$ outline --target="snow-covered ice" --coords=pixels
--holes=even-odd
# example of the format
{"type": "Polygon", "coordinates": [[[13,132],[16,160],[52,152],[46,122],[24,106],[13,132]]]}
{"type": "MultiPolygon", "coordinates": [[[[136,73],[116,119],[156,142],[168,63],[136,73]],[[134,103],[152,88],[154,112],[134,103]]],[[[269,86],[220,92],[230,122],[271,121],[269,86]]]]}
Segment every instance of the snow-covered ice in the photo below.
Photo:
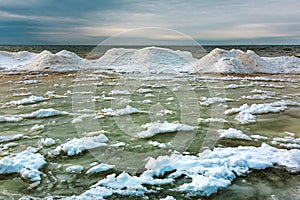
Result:
{"type": "Polygon", "coordinates": [[[163,123],[155,122],[153,123],[147,123],[141,127],[147,130],[138,133],[137,136],[139,138],[148,138],[153,136],[157,134],[167,133],[181,131],[192,131],[196,128],[188,125],[177,123],[171,123],[165,122],[163,123]]]}
{"type": "Polygon", "coordinates": [[[70,114],[68,112],[56,110],[52,108],[48,108],[46,109],[41,109],[28,114],[20,114],[19,117],[26,118],[44,118],[58,116],[70,114]]]}
{"type": "Polygon", "coordinates": [[[243,131],[232,128],[230,128],[226,130],[218,130],[219,136],[222,138],[237,139],[248,140],[252,140],[249,136],[243,133],[243,131]]]}
{"type": "Polygon", "coordinates": [[[115,165],[111,165],[102,163],[100,164],[92,167],[85,173],[88,174],[92,174],[101,172],[109,170],[115,167],[115,165]]]}
{"type": "Polygon", "coordinates": [[[14,116],[0,116],[0,123],[3,122],[19,122],[23,120],[23,118],[22,117],[14,116]]]}
{"type": "Polygon", "coordinates": [[[77,174],[82,172],[84,169],[84,167],[80,165],[74,165],[67,167],[66,170],[68,173],[73,173],[77,174]]]}
{"type": "Polygon", "coordinates": [[[2,158],[0,161],[0,174],[4,174],[19,173],[24,178],[28,179],[32,181],[41,181],[41,174],[43,173],[38,170],[43,167],[46,163],[45,159],[41,154],[37,153],[37,149],[28,147],[28,149],[20,153],[2,158]]]}
{"type": "Polygon", "coordinates": [[[21,105],[32,104],[37,103],[48,100],[48,98],[41,97],[39,96],[35,96],[33,95],[27,98],[24,98],[20,100],[16,100],[12,101],[9,102],[10,105],[21,105]]]}
{"type": "Polygon", "coordinates": [[[78,138],[74,138],[71,140],[59,146],[54,150],[55,154],[60,154],[58,153],[64,152],[69,156],[73,156],[81,153],[87,150],[103,146],[107,146],[108,138],[103,134],[99,134],[98,136],[86,137],[78,138]]]}
{"type": "Polygon", "coordinates": [[[224,112],[227,115],[238,113],[235,118],[239,123],[243,124],[247,124],[256,122],[256,118],[255,115],[262,114],[271,113],[275,113],[287,110],[287,106],[299,106],[299,103],[287,100],[282,100],[277,102],[258,104],[252,104],[250,107],[248,104],[244,104],[238,108],[233,108],[229,109],[224,112]]]}
{"type": "Polygon", "coordinates": [[[129,105],[127,105],[126,108],[122,109],[114,110],[111,108],[106,108],[102,109],[102,112],[105,114],[103,115],[112,116],[119,116],[133,114],[141,112],[141,111],[136,108],[132,107],[129,105]]]}

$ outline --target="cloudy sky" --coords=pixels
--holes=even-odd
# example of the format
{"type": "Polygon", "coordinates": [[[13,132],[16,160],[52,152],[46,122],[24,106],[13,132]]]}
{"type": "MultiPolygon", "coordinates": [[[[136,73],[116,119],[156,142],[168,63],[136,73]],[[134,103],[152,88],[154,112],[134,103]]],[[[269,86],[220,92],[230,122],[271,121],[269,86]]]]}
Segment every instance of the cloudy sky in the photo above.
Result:
{"type": "MultiPolygon", "coordinates": [[[[172,0],[167,1],[115,0],[96,0],[92,1],[82,0],[0,0],[0,44],[96,44],[111,36],[135,29],[140,29],[146,27],[160,27],[167,30],[173,30],[189,36],[202,44],[300,44],[300,0],[254,0],[250,1],[238,0],[192,0],[188,1],[172,0]]],[[[161,40],[173,40],[180,39],[180,34],[172,34],[172,31],[167,31],[159,36],[161,40]]],[[[149,36],[138,31],[134,35],[140,38],[149,36]]]]}

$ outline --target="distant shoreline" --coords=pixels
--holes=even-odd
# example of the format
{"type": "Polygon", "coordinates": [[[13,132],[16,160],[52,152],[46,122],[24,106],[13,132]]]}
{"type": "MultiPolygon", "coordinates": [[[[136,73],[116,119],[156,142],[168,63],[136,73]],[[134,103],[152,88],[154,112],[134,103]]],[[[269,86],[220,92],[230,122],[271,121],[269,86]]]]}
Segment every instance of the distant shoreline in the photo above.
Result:
{"type": "MultiPolygon", "coordinates": [[[[219,48],[227,50],[236,49],[240,49],[244,51],[251,50],[255,52],[260,56],[264,57],[287,56],[293,56],[300,55],[300,45],[202,45],[205,51],[209,52],[215,48],[219,48]]],[[[95,45],[0,45],[0,51],[18,52],[19,51],[27,51],[35,53],[39,53],[43,51],[43,50],[47,50],[53,53],[56,53],[62,50],[67,50],[75,53],[80,56],[84,58],[97,46],[95,45]]],[[[171,48],[169,49],[187,51],[191,52],[194,57],[198,58],[203,56],[203,48],[201,54],[199,54],[199,46],[158,46],[160,47],[171,48]]],[[[102,45],[97,49],[98,53],[103,54],[109,49],[114,48],[141,48],[147,46],[108,46],[102,45]]]]}

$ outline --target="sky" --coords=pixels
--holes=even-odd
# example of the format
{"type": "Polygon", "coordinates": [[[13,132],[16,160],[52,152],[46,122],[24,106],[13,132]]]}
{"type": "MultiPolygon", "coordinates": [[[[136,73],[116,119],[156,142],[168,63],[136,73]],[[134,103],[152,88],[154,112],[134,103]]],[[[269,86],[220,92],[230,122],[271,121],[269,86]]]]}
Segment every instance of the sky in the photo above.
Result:
{"type": "Polygon", "coordinates": [[[169,41],[173,44],[177,44],[183,38],[190,38],[203,45],[216,44],[226,45],[237,44],[291,44],[300,45],[300,0],[254,0],[250,1],[236,0],[181,0],[156,1],[140,0],[27,0],[0,0],[0,44],[26,44],[30,45],[41,44],[63,44],[93,45],[98,44],[109,39],[124,36],[133,38],[137,41],[144,41],[148,39],[162,41],[169,41]],[[155,27],[158,32],[153,34],[148,27],[155,27]]]}

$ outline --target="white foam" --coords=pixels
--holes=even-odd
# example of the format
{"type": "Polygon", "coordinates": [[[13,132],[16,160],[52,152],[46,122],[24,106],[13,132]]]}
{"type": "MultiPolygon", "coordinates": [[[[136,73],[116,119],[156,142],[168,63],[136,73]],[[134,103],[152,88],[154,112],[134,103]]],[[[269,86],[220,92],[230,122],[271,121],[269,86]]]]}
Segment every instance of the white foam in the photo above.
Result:
{"type": "Polygon", "coordinates": [[[4,174],[19,173],[24,178],[28,179],[32,181],[41,181],[41,179],[40,175],[43,174],[38,170],[46,164],[45,158],[41,155],[42,154],[37,153],[37,149],[33,148],[28,148],[28,149],[20,153],[2,158],[0,161],[0,174],[4,174]]]}
{"type": "Polygon", "coordinates": [[[156,122],[152,123],[147,123],[141,127],[147,130],[138,133],[137,136],[139,138],[148,138],[158,134],[175,132],[180,131],[192,131],[196,128],[188,125],[176,123],[171,123],[165,122],[163,123],[156,122]]]}

